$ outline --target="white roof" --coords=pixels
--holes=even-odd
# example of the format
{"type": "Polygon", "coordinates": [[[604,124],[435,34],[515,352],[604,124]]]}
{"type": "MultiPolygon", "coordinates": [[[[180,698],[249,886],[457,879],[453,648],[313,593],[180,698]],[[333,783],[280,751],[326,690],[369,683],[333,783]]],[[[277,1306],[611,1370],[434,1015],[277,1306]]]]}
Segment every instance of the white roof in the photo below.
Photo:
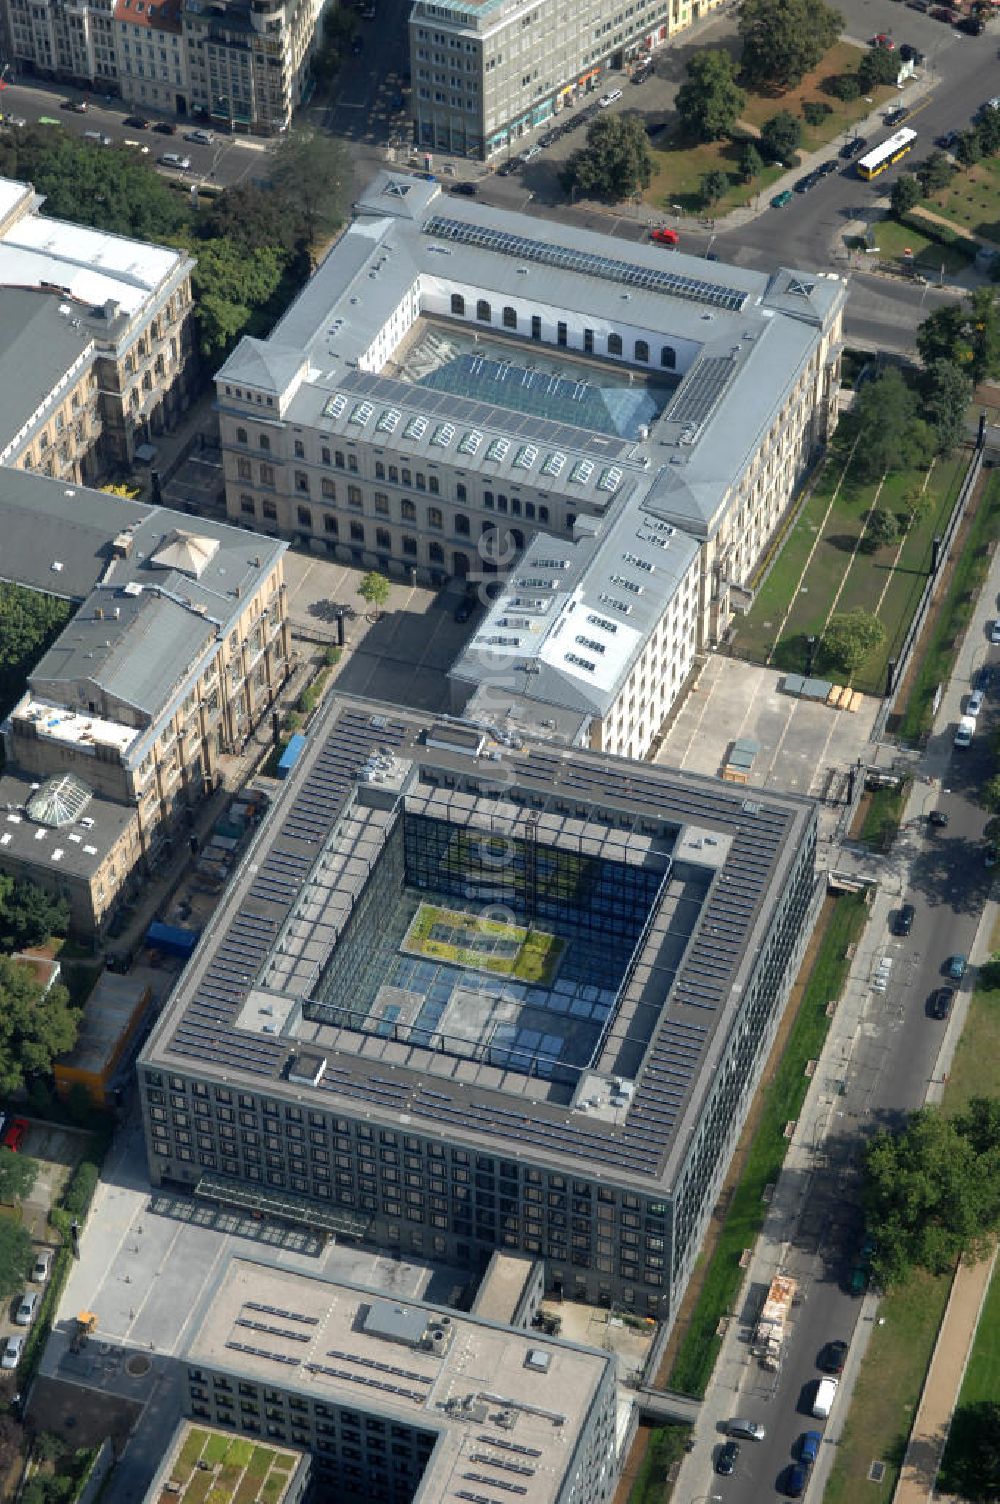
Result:
{"type": "MultiPolygon", "coordinates": [[[[118,303],[127,316],[139,311],[148,297],[182,261],[185,253],[30,213],[22,214],[0,239],[0,285],[36,287],[44,283],[65,289],[75,300],[100,306],[110,299],[118,303]]],[[[24,185],[0,178],[0,218],[14,206],[25,191],[24,185]]]]}

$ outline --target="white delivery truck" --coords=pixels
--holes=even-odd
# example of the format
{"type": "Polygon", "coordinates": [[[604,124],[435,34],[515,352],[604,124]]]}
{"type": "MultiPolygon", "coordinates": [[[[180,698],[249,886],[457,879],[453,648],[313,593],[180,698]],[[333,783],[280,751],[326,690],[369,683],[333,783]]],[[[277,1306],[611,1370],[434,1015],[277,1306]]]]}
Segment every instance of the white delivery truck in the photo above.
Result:
{"type": "Polygon", "coordinates": [[[829,1417],[838,1389],[838,1378],[827,1377],[819,1381],[817,1388],[812,1410],[813,1416],[824,1420],[829,1417]]]}

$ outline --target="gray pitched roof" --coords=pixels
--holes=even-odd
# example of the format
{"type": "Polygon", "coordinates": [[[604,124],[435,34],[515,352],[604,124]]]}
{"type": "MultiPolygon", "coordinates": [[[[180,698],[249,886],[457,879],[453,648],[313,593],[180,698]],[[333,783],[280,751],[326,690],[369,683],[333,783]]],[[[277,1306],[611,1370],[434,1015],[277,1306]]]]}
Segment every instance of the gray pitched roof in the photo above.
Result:
{"type": "Polygon", "coordinates": [[[65,305],[61,296],[53,291],[0,287],[0,446],[15,439],[91,344],[91,336],[69,313],[60,311],[65,305]]]}

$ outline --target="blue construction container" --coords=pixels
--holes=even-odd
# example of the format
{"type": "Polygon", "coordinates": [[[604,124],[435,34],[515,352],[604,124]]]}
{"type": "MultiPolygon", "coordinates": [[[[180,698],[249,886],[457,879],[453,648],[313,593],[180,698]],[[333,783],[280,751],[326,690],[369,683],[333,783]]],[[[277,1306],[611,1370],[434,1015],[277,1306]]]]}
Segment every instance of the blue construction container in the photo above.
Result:
{"type": "Polygon", "coordinates": [[[306,745],[306,737],[298,732],[291,737],[277,766],[277,778],[281,780],[285,779],[296,765],[306,745]]]}

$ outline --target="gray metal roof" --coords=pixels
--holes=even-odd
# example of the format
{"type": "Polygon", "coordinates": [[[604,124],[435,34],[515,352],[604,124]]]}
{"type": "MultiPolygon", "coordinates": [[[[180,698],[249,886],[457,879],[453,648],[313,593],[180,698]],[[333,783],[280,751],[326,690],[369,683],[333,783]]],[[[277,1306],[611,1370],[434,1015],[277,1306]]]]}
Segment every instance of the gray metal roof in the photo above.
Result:
{"type": "MultiPolygon", "coordinates": [[[[341,696],[332,703],[239,870],[170,1000],[144,1057],[145,1063],[251,1082],[276,1093],[295,1043],[295,1002],[339,942],[358,888],[351,863],[363,882],[397,818],[376,786],[368,804],[358,798],[359,777],[374,748],[389,748],[412,769],[414,798],[451,788],[465,819],[485,800],[483,819],[494,819],[496,799],[545,823],[543,832],[577,825],[583,853],[593,845],[588,833],[639,847],[648,840],[671,849],[700,899],[694,928],[678,940],[667,910],[655,905],[616,1005],[627,1013],[642,1008],[646,1034],[634,1067],[635,1088],[628,1110],[605,1121],[568,1106],[564,1088],[467,1061],[444,1059],[418,1042],[397,1043],[342,1028],[322,1044],[329,1063],[319,1084],[294,1090],[317,1104],[397,1124],[404,1113],[421,1129],[475,1144],[512,1141],[520,1155],[587,1163],[597,1173],[652,1189],[666,1173],[681,1130],[711,1083],[707,1066],[733,1017],[791,867],[816,815],[810,801],[770,793],[754,797],[713,779],[535,742],[487,746],[479,758],[425,745],[430,719],[417,713],[341,696]],[[256,1031],[242,1020],[250,994],[278,974],[296,978],[287,995],[272,990],[274,1016],[293,1017],[292,1036],[256,1031]]],[[[610,1066],[622,1044],[613,1037],[614,1016],[601,1068],[610,1066]]]]}
{"type": "Polygon", "coordinates": [[[524,699],[574,712],[603,715],[613,706],[621,687],[699,555],[700,545],[690,536],[652,517],[638,496],[625,495],[617,503],[613,515],[573,542],[535,534],[511,578],[448,675],[464,684],[495,685],[502,676],[501,706],[508,688],[524,699]]]}
{"type": "Polygon", "coordinates": [[[71,318],[62,298],[57,292],[0,287],[0,445],[14,442],[92,343],[91,334],[71,318]]]}
{"type": "Polygon", "coordinates": [[[652,477],[652,502],[661,516],[704,537],[716,528],[735,484],[785,402],[789,389],[847,296],[841,278],[780,270],[772,276],[583,230],[443,196],[437,185],[383,171],[356,204],[356,218],[267,341],[243,340],[217,376],[222,385],[243,382],[274,395],[273,415],[344,439],[376,443],[380,448],[527,483],[603,511],[610,494],[598,487],[599,472],[581,486],[573,463],[581,455],[620,469],[624,478],[652,477]],[[394,378],[373,368],[371,352],[397,308],[406,307],[417,288],[422,310],[449,313],[449,289],[499,304],[530,299],[533,306],[648,335],[656,367],[654,340],[676,346],[681,383],[674,403],[634,441],[542,415],[534,404],[521,411],[498,390],[496,403],[394,378]],[[456,429],[455,443],[435,449],[435,433],[445,421],[456,429]],[[514,459],[526,443],[539,450],[530,467],[517,469],[514,459]],[[474,448],[456,447],[470,432],[480,434],[474,448]],[[546,458],[562,454],[554,469],[542,470],[546,458]],[[490,443],[493,439],[507,439],[502,454],[490,443]]]}

